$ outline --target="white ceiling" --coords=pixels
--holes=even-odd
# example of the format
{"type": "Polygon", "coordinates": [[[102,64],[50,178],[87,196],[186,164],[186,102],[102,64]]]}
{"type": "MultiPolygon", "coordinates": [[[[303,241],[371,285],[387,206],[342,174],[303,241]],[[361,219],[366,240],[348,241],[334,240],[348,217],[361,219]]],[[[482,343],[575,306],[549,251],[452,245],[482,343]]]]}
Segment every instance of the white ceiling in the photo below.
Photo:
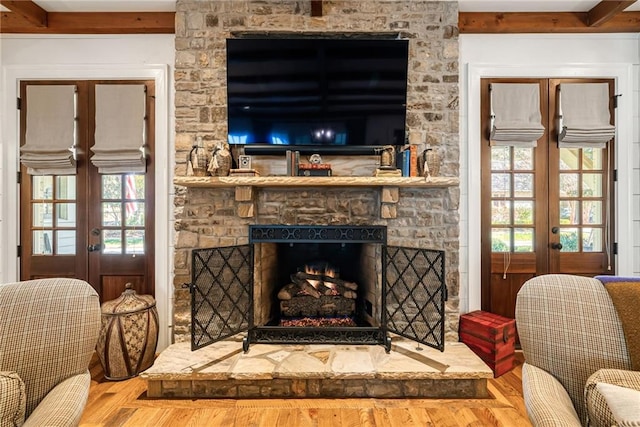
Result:
{"type": "MultiPolygon", "coordinates": [[[[586,12],[595,6],[600,0],[463,0],[459,0],[459,10],[463,12],[586,12]]],[[[35,0],[36,3],[46,10],[52,12],[166,12],[175,11],[176,0],[48,0],[35,0]]],[[[640,11],[640,1],[625,9],[629,11],[640,11]]],[[[1,6],[0,10],[6,10],[1,6]]]]}

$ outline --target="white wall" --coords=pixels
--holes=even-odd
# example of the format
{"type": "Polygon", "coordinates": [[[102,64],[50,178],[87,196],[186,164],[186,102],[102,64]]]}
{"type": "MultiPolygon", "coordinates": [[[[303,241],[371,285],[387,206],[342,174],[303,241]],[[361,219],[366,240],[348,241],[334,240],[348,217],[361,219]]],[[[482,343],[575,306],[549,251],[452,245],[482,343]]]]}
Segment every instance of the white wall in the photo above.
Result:
{"type": "Polygon", "coordinates": [[[480,120],[479,113],[480,103],[479,80],[484,77],[604,77],[616,79],[616,91],[621,95],[617,111],[616,164],[618,171],[616,218],[618,231],[616,240],[619,244],[616,274],[640,275],[640,165],[639,102],[640,36],[636,34],[614,34],[592,35],[575,34],[539,35],[460,35],[460,93],[461,195],[461,313],[480,308],[480,217],[471,213],[480,211],[480,120]],[[625,231],[634,229],[633,235],[625,231]]]}
{"type": "Polygon", "coordinates": [[[156,83],[156,179],[155,185],[156,227],[155,245],[156,265],[156,298],[160,321],[159,351],[170,344],[171,336],[172,279],[173,262],[172,251],[173,241],[171,233],[172,225],[174,142],[174,88],[173,73],[175,53],[174,35],[107,35],[103,36],[79,35],[40,36],[36,35],[0,35],[0,56],[2,68],[2,78],[0,118],[1,133],[0,148],[0,246],[2,253],[0,257],[0,282],[16,281],[19,277],[18,262],[15,249],[19,242],[18,191],[15,177],[19,166],[18,157],[19,149],[18,112],[15,106],[20,79],[153,79],[156,83]]]}

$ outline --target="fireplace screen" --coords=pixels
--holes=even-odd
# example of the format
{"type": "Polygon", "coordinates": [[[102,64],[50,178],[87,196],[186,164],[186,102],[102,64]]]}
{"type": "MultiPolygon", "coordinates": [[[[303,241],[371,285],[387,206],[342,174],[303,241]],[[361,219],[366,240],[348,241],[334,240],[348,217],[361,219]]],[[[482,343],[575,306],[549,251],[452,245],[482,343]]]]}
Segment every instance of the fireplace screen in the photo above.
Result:
{"type": "Polygon", "coordinates": [[[192,291],[192,350],[242,332],[248,332],[242,345],[246,352],[250,343],[269,343],[382,344],[390,351],[389,331],[439,349],[444,350],[444,303],[446,296],[444,277],[444,251],[386,246],[386,227],[314,226],[250,226],[250,245],[193,250],[192,291]]]}
{"type": "Polygon", "coordinates": [[[253,268],[253,254],[252,245],[194,250],[192,254],[192,279],[191,288],[192,322],[191,328],[192,342],[192,350],[200,348],[248,329],[252,322],[250,306],[252,298],[253,268]]]}

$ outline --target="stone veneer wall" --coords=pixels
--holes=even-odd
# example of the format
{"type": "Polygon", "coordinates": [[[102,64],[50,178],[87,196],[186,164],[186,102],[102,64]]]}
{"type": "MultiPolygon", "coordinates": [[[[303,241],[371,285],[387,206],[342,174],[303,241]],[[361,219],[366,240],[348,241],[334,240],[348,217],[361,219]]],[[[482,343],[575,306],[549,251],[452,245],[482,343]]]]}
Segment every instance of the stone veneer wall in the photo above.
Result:
{"type": "MultiPolygon", "coordinates": [[[[228,1],[178,0],[176,7],[176,62],[175,66],[176,104],[176,176],[184,176],[186,155],[198,135],[211,147],[214,141],[226,140],[226,65],[225,40],[235,32],[351,33],[398,33],[409,40],[409,54],[407,120],[407,136],[410,143],[418,146],[418,153],[428,146],[438,149],[443,159],[440,176],[459,176],[458,110],[458,5],[455,1],[324,0],[322,17],[310,17],[311,1],[268,1],[238,0],[228,1]]],[[[450,297],[446,305],[446,340],[457,340],[459,275],[459,187],[409,189],[401,187],[396,219],[380,219],[380,195],[377,189],[350,188],[280,189],[261,189],[258,193],[254,219],[237,217],[233,189],[177,188],[175,202],[174,337],[176,341],[190,340],[190,294],[182,285],[190,281],[190,254],[192,249],[248,243],[248,224],[316,224],[387,225],[389,244],[446,250],[446,281],[450,297]]]]}

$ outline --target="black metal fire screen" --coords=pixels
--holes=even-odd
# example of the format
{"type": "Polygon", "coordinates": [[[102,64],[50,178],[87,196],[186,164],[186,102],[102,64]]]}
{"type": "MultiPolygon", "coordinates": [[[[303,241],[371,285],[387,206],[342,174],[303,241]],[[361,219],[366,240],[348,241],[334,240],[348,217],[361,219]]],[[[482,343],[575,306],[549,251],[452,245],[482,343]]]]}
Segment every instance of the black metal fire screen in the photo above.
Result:
{"type": "Polygon", "coordinates": [[[444,257],[444,251],[386,246],[385,248],[383,273],[385,286],[383,303],[385,316],[384,322],[390,331],[443,351],[444,347],[444,303],[447,298],[445,282],[444,257]]]}
{"type": "MultiPolygon", "coordinates": [[[[192,349],[197,349],[241,332],[248,332],[242,345],[246,352],[250,343],[270,343],[383,344],[389,352],[391,346],[388,331],[444,351],[444,303],[447,297],[446,291],[443,251],[386,246],[386,227],[380,226],[359,227],[341,226],[268,226],[250,225],[249,245],[192,250],[192,301],[192,349]],[[383,279],[369,285],[375,285],[381,301],[376,302],[375,298],[365,300],[358,294],[355,298],[357,326],[335,327],[289,326],[270,321],[266,324],[254,324],[254,245],[264,243],[284,244],[280,248],[291,248],[281,254],[282,259],[297,258],[297,246],[312,243],[311,247],[333,248],[365,245],[368,250],[364,271],[372,272],[369,268],[377,269],[370,276],[377,277],[380,272],[383,279]],[[374,253],[377,262],[369,261],[374,253]],[[371,304],[377,304],[372,311],[371,304]]],[[[341,255],[337,262],[344,262],[345,256],[341,255]]],[[[279,269],[289,271],[280,264],[279,269]]]]}
{"type": "Polygon", "coordinates": [[[252,323],[253,267],[253,245],[193,250],[192,255],[192,274],[191,293],[192,307],[191,344],[192,350],[198,349],[217,341],[247,330],[252,323]]]}

